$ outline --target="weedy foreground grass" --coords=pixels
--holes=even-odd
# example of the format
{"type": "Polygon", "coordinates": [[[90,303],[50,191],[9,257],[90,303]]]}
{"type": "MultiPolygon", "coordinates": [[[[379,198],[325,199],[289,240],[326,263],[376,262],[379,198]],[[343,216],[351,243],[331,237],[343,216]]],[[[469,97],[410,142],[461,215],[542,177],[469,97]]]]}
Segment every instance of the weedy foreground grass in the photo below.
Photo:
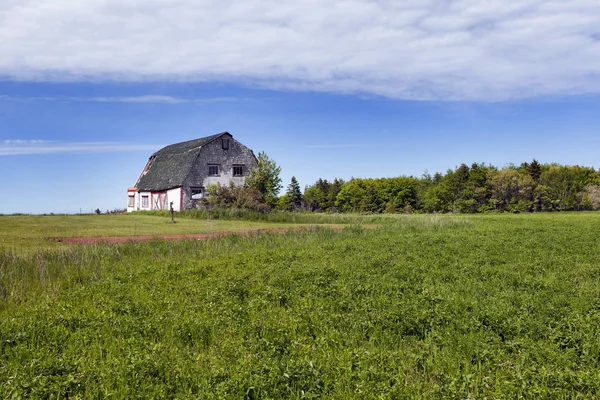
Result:
{"type": "Polygon", "coordinates": [[[216,240],[170,242],[158,241],[110,246],[94,246],[19,256],[8,252],[1,259],[3,308],[0,312],[0,396],[109,398],[521,398],[596,398],[600,396],[600,214],[502,215],[461,217],[427,216],[390,218],[380,229],[366,230],[355,224],[340,233],[321,228],[313,231],[228,237],[216,240]],[[62,269],[63,273],[46,275],[46,284],[25,294],[11,276],[11,269],[62,269]]]}

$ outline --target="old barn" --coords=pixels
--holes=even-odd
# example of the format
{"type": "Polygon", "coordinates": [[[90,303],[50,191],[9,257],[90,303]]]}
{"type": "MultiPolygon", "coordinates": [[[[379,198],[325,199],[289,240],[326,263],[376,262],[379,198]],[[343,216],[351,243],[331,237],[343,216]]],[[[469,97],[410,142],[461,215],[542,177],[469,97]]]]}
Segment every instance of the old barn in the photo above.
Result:
{"type": "Polygon", "coordinates": [[[231,181],[235,185],[243,185],[251,169],[257,165],[257,160],[252,150],[235,140],[229,132],[223,132],[211,136],[169,145],[151,155],[134,186],[128,189],[127,211],[142,210],[168,210],[172,201],[175,211],[194,208],[198,206],[198,201],[207,195],[206,188],[212,184],[230,185],[231,181]]]}

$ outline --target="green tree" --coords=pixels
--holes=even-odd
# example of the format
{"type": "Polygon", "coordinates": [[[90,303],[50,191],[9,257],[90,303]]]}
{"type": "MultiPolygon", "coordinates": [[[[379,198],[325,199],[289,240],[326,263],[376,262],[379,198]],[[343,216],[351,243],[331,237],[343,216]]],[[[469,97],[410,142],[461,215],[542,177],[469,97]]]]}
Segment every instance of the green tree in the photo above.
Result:
{"type": "Polygon", "coordinates": [[[544,192],[546,192],[545,188],[541,187],[539,190],[538,187],[539,183],[542,172],[542,167],[540,163],[535,159],[530,163],[525,162],[521,165],[521,169],[531,176],[533,183],[533,189],[531,193],[532,198],[530,199],[531,205],[531,211],[538,211],[542,210],[543,203],[542,196],[544,192]]]}
{"type": "Polygon", "coordinates": [[[599,178],[597,173],[593,168],[585,167],[554,164],[544,164],[542,167],[542,173],[540,179],[540,185],[547,186],[546,196],[542,202],[542,210],[559,210],[563,211],[570,210],[576,210],[580,208],[578,203],[580,202],[583,193],[588,185],[598,184],[599,178]]]}
{"type": "Polygon", "coordinates": [[[343,184],[337,196],[337,201],[336,206],[343,211],[353,211],[373,213],[377,213],[386,212],[393,213],[406,208],[412,210],[417,206],[417,195],[418,179],[413,177],[400,176],[395,178],[354,178],[343,184]]]}
{"type": "Polygon", "coordinates": [[[600,186],[596,185],[588,185],[585,189],[583,200],[587,203],[585,209],[600,210],[600,186]]]}
{"type": "Polygon", "coordinates": [[[366,195],[366,190],[363,186],[363,179],[353,178],[351,180],[343,184],[341,189],[336,197],[336,202],[335,206],[340,210],[344,212],[353,212],[362,211],[360,206],[365,204],[363,200],[366,195]]]}
{"type": "Polygon", "coordinates": [[[261,151],[258,155],[257,159],[258,163],[256,167],[251,169],[250,174],[246,180],[246,185],[249,187],[254,187],[259,191],[266,203],[272,207],[276,206],[278,202],[277,195],[282,188],[280,175],[281,169],[276,163],[276,162],[268,157],[266,153],[261,151]]]}
{"type": "Polygon", "coordinates": [[[365,195],[361,200],[359,204],[359,208],[361,212],[376,213],[380,212],[383,205],[381,199],[373,181],[371,180],[369,181],[365,180],[366,188],[365,195]]]}
{"type": "Polygon", "coordinates": [[[488,178],[492,189],[491,199],[497,211],[520,212],[531,211],[532,205],[531,199],[533,198],[534,184],[532,177],[525,171],[509,167],[498,171],[490,170],[488,174],[488,178]]]}
{"type": "Polygon", "coordinates": [[[537,183],[540,179],[542,173],[542,169],[540,164],[539,163],[536,159],[532,159],[534,160],[529,164],[525,163],[527,164],[527,170],[530,175],[534,181],[535,182],[537,183]]]}
{"type": "Polygon", "coordinates": [[[325,179],[320,178],[312,185],[305,187],[303,198],[303,202],[307,209],[313,211],[319,211],[330,212],[339,211],[336,207],[336,200],[338,195],[342,188],[344,181],[341,179],[335,178],[332,183],[325,179]]]}
{"type": "Polygon", "coordinates": [[[327,200],[325,209],[328,211],[338,211],[336,207],[336,203],[337,197],[342,188],[345,183],[343,179],[334,178],[334,180],[332,183],[328,183],[325,181],[327,189],[325,193],[327,200]]]}
{"type": "Polygon", "coordinates": [[[318,186],[314,185],[312,186],[307,186],[304,191],[304,203],[306,207],[309,211],[325,211],[324,205],[326,204],[326,195],[318,186]]]}
{"type": "Polygon", "coordinates": [[[457,206],[461,213],[469,213],[484,212],[489,209],[488,201],[491,195],[489,182],[487,181],[488,171],[495,168],[481,163],[476,163],[476,162],[471,165],[469,172],[468,179],[463,188],[457,206]]]}
{"type": "Polygon", "coordinates": [[[450,210],[453,212],[464,212],[465,207],[462,201],[464,196],[463,192],[466,188],[470,173],[469,167],[463,163],[454,171],[448,171],[446,177],[447,191],[451,205],[450,210]]]}
{"type": "Polygon", "coordinates": [[[293,175],[291,181],[287,188],[286,194],[280,199],[280,203],[281,207],[287,210],[296,210],[301,207],[303,198],[299,183],[293,175]]]}

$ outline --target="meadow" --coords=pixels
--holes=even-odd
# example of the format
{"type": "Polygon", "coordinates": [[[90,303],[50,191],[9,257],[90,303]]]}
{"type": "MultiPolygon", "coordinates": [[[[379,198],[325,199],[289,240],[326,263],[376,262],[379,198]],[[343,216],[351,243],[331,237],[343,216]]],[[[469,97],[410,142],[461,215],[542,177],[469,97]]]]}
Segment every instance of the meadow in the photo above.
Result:
{"type": "MultiPolygon", "coordinates": [[[[143,242],[112,245],[31,247],[15,241],[10,249],[0,250],[0,397],[61,398],[336,398],[600,398],[600,213],[454,215],[273,215],[270,221],[214,220],[229,224],[346,223],[343,231],[320,228],[298,232],[227,236],[221,239],[143,242]],[[378,229],[365,229],[364,224],[377,224],[378,229]]],[[[0,229],[5,236],[8,217],[1,216],[0,229]]],[[[191,225],[205,217],[189,215],[191,225]]]]}
{"type": "Polygon", "coordinates": [[[297,223],[294,218],[281,218],[277,221],[261,221],[256,217],[252,219],[232,218],[236,215],[213,213],[183,213],[183,219],[179,212],[173,224],[168,212],[145,213],[139,213],[94,215],[96,214],[68,215],[10,215],[0,216],[0,250],[13,250],[17,253],[34,250],[66,248],[68,244],[56,240],[61,238],[84,237],[139,236],[154,236],[176,234],[196,234],[228,232],[251,231],[261,229],[288,228],[304,226],[309,224],[297,223]]]}

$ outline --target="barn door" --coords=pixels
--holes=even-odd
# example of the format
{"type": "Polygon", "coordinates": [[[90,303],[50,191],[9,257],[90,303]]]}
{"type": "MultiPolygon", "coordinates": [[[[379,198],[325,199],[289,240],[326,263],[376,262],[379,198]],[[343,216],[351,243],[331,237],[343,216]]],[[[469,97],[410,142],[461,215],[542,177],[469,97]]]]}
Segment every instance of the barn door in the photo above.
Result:
{"type": "Polygon", "coordinates": [[[168,201],[168,197],[166,192],[162,192],[164,193],[157,193],[152,195],[153,206],[152,209],[157,210],[162,210],[169,209],[168,201]]]}

